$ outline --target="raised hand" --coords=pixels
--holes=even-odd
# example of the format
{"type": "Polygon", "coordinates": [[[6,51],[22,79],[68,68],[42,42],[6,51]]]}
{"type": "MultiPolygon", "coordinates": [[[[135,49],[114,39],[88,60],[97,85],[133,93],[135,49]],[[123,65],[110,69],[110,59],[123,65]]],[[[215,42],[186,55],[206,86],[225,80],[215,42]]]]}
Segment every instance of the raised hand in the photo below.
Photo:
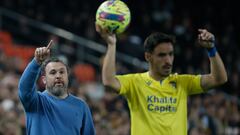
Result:
{"type": "Polygon", "coordinates": [[[48,58],[49,56],[50,58],[50,49],[52,45],[53,41],[52,39],[48,44],[47,47],[42,47],[36,48],[34,56],[35,54],[35,57],[34,57],[37,62],[37,63],[42,64],[42,62],[48,58]]]}
{"type": "Polygon", "coordinates": [[[198,29],[199,32],[198,37],[198,41],[201,46],[207,48],[213,48],[214,46],[215,38],[213,34],[209,32],[205,29],[198,29]]]}
{"type": "Polygon", "coordinates": [[[109,45],[115,45],[116,43],[116,34],[115,33],[111,33],[106,29],[101,28],[101,25],[100,27],[97,23],[95,26],[96,26],[96,30],[107,43],[109,45]]]}

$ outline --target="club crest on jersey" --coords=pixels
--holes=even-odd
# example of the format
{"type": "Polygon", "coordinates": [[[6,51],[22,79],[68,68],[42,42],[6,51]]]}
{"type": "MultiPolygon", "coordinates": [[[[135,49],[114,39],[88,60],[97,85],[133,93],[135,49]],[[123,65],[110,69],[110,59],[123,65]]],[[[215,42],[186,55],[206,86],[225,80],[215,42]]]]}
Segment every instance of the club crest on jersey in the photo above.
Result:
{"type": "Polygon", "coordinates": [[[176,89],[177,87],[177,85],[175,81],[170,81],[169,84],[176,89]]]}
{"type": "Polygon", "coordinates": [[[152,83],[152,81],[147,81],[146,83],[149,87],[152,83]]]}

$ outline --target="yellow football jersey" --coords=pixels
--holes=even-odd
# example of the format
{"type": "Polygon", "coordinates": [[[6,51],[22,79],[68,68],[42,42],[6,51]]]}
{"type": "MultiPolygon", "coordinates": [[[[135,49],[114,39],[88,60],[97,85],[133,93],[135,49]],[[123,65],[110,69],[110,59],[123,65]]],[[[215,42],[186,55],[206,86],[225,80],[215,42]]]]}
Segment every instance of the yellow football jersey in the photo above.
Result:
{"type": "Polygon", "coordinates": [[[131,121],[131,135],[187,135],[187,99],[188,95],[195,94],[204,92],[200,85],[200,75],[184,75],[172,74],[160,82],[155,80],[149,76],[149,72],[144,73],[121,75],[116,76],[120,82],[121,85],[120,94],[126,97],[130,109],[131,121]]]}

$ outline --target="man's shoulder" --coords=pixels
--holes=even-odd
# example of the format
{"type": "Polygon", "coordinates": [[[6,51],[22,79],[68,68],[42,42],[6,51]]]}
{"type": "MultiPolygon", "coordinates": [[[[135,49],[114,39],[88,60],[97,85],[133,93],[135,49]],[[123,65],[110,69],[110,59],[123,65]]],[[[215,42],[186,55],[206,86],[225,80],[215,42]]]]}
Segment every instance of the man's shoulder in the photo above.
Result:
{"type": "Polygon", "coordinates": [[[173,73],[175,74],[171,74],[169,77],[169,80],[175,80],[179,82],[179,81],[184,82],[188,82],[193,79],[196,78],[202,77],[201,76],[201,75],[187,74],[183,74],[173,73]]]}
{"type": "Polygon", "coordinates": [[[144,80],[146,80],[147,77],[146,76],[147,72],[143,72],[145,73],[131,73],[122,75],[118,75],[116,76],[118,79],[119,80],[122,82],[133,82],[131,83],[135,82],[138,82],[144,80]]]}
{"type": "Polygon", "coordinates": [[[169,77],[172,78],[170,77],[174,78],[178,78],[191,77],[196,76],[198,75],[190,74],[185,74],[173,73],[174,74],[170,74],[169,77]]]}
{"type": "Polygon", "coordinates": [[[144,76],[149,72],[143,72],[141,73],[131,73],[119,75],[116,76],[118,76],[131,77],[136,78],[144,76]]]}
{"type": "Polygon", "coordinates": [[[84,105],[88,104],[85,102],[87,101],[85,101],[81,98],[71,94],[69,94],[69,99],[73,102],[77,104],[84,105]]]}

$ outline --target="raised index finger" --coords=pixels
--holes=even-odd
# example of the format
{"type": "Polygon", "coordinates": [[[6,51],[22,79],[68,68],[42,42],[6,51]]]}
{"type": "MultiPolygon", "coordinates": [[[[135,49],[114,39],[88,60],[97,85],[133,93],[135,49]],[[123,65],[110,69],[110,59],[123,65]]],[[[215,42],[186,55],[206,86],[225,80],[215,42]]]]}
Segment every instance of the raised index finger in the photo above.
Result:
{"type": "Polygon", "coordinates": [[[52,45],[53,41],[54,40],[50,40],[50,41],[47,46],[47,49],[50,49],[52,45]]]}

